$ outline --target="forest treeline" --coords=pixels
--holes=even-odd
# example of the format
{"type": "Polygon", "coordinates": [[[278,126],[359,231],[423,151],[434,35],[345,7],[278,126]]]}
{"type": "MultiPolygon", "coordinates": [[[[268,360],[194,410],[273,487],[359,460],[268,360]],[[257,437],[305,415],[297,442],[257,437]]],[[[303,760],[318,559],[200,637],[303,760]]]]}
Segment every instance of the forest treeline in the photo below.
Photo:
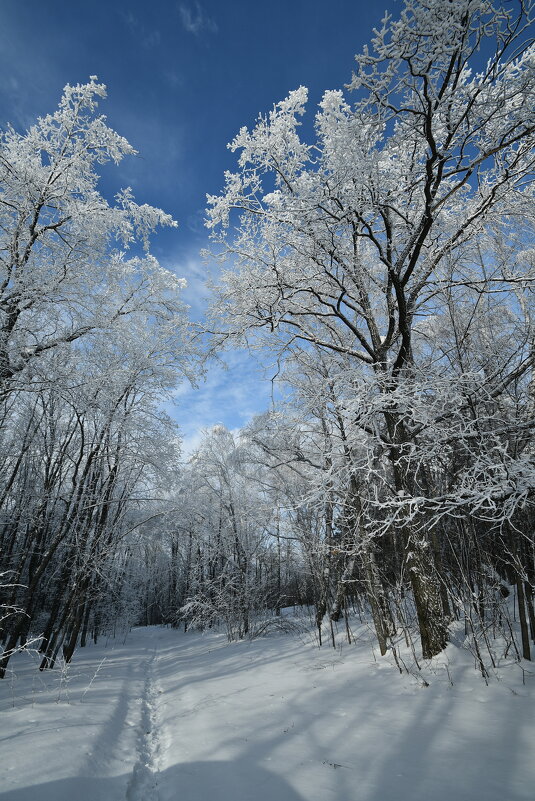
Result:
{"type": "Polygon", "coordinates": [[[0,582],[5,671],[11,654],[31,641],[42,653],[42,668],[52,666],[59,654],[69,662],[77,645],[134,622],[206,627],[224,624],[230,639],[249,635],[258,621],[291,605],[312,605],[321,642],[324,622],[347,621],[354,612],[369,619],[382,655],[402,636],[418,658],[431,658],[446,646],[452,621],[460,620],[482,673],[503,653],[530,660],[535,633],[534,588],[535,265],[533,196],[535,73],[531,2],[499,3],[476,1],[406,0],[399,19],[384,18],[367,49],[358,56],[348,91],[325,92],[308,139],[299,131],[307,102],[306,88],[295,90],[230,144],[240,156],[220,195],[209,197],[210,257],[222,263],[203,333],[210,353],[240,343],[259,350],[276,369],[279,400],[237,434],[218,426],[206,432],[196,452],[181,464],[177,431],[160,408],[177,380],[194,379],[201,351],[180,300],[181,283],[149,254],[149,237],[155,226],[175,224],[161,210],[137,203],[127,189],[110,206],[97,189],[98,165],[133,151],[95,112],[105,87],[95,82],[66,89],[58,110],[22,135],[9,127],[2,136],[0,158],[1,377],[0,582]]]}

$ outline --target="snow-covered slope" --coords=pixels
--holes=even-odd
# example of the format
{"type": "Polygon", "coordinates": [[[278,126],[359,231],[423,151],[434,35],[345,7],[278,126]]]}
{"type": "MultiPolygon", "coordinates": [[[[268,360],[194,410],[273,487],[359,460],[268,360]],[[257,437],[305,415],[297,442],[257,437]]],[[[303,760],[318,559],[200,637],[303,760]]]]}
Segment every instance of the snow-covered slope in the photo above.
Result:
{"type": "Polygon", "coordinates": [[[410,675],[398,673],[388,658],[380,659],[365,642],[336,651],[293,636],[279,634],[249,642],[228,644],[223,634],[184,634],[162,628],[135,629],[126,640],[78,651],[68,669],[39,674],[31,656],[22,654],[13,663],[13,673],[0,685],[0,801],[334,801],[532,801],[535,784],[535,718],[534,713],[535,677],[528,675],[523,685],[519,667],[486,686],[463,651],[448,647],[449,669],[427,673],[429,687],[410,675]]]}

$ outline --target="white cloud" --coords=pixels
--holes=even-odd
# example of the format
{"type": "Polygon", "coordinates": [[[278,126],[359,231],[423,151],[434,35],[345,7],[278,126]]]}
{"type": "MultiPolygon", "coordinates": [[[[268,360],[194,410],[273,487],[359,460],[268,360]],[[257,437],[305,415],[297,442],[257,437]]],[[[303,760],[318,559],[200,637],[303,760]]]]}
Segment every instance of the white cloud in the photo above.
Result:
{"type": "Polygon", "coordinates": [[[182,24],[184,28],[187,32],[197,36],[204,31],[215,33],[217,32],[217,25],[214,20],[207,15],[197,1],[193,6],[188,5],[181,3],[178,8],[182,24]]]}
{"type": "Polygon", "coordinates": [[[220,423],[230,430],[236,430],[247,424],[255,414],[259,414],[269,408],[271,399],[271,384],[258,362],[244,350],[237,349],[224,354],[227,367],[215,363],[209,366],[205,379],[196,390],[184,380],[173,393],[177,405],[168,404],[166,412],[177,421],[180,427],[183,439],[183,455],[187,458],[200,443],[203,429],[208,429],[220,423]]]}

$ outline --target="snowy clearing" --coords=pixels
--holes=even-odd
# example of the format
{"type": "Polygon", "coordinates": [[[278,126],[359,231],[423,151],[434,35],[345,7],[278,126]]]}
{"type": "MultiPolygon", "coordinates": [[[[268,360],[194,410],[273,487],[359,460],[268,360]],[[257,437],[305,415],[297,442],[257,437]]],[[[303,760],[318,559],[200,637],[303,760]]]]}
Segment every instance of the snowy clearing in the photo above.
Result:
{"type": "Polygon", "coordinates": [[[71,666],[42,674],[36,670],[37,657],[22,654],[13,660],[13,672],[1,685],[0,792],[1,801],[180,801],[416,801],[518,801],[532,799],[535,780],[533,698],[535,694],[535,677],[513,665],[487,687],[473,667],[469,653],[451,645],[433,670],[427,669],[428,688],[415,677],[398,673],[388,657],[375,659],[368,641],[334,650],[325,646],[319,650],[310,638],[278,634],[258,640],[228,644],[224,635],[187,633],[154,627],[133,629],[124,643],[120,640],[78,651],[71,666]]]}

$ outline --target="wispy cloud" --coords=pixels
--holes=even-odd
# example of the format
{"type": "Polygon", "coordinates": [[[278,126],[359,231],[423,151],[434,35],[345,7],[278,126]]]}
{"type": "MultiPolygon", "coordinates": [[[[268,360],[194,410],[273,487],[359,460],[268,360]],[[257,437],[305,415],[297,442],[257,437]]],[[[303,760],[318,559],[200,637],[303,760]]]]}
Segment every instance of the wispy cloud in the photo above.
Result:
{"type": "MultiPolygon", "coordinates": [[[[209,262],[202,258],[199,252],[201,248],[201,242],[195,246],[186,250],[182,248],[174,252],[169,249],[160,259],[162,266],[175,273],[178,277],[187,279],[187,287],[182,293],[182,299],[190,308],[190,318],[197,323],[203,319],[212,295],[209,282],[217,277],[219,265],[214,262],[209,262]]],[[[179,218],[179,234],[182,227],[182,222],[179,218]]]]}
{"type": "Polygon", "coordinates": [[[193,5],[189,4],[180,3],[178,8],[182,24],[184,28],[187,32],[197,36],[204,32],[216,33],[218,29],[215,20],[209,17],[197,1],[193,5]]]}
{"type": "MultiPolygon", "coordinates": [[[[188,458],[199,445],[204,431],[220,423],[232,431],[240,429],[256,415],[271,407],[274,392],[277,397],[277,388],[273,386],[271,379],[277,372],[271,355],[261,350],[253,354],[242,348],[232,348],[220,353],[221,361],[213,360],[206,365],[206,372],[198,387],[193,387],[186,379],[173,391],[173,401],[168,404],[165,410],[179,425],[182,437],[182,450],[184,458],[188,458]]],[[[198,248],[169,254],[161,260],[164,266],[187,280],[188,285],[181,298],[190,306],[190,319],[198,325],[203,319],[211,293],[206,283],[208,279],[216,280],[220,265],[212,261],[206,261],[198,255],[198,248]]]]}
{"type": "Polygon", "coordinates": [[[161,43],[161,35],[159,30],[147,28],[142,21],[130,11],[125,14],[122,14],[124,20],[131,33],[137,40],[143,48],[150,50],[159,47],[161,43]]]}
{"type": "Polygon", "coordinates": [[[183,438],[183,455],[188,457],[199,444],[202,437],[202,431],[218,424],[224,425],[231,430],[240,428],[249,422],[254,415],[262,412],[269,408],[271,399],[271,385],[258,361],[245,351],[237,349],[225,354],[226,367],[214,363],[209,367],[205,379],[197,389],[185,381],[173,392],[175,404],[168,404],[166,410],[179,424],[183,438]]]}
{"type": "MultiPolygon", "coordinates": [[[[14,4],[2,4],[0,34],[0,72],[2,76],[0,83],[0,128],[4,128],[9,121],[18,131],[23,131],[35,123],[36,116],[52,112],[59,101],[62,88],[66,82],[58,73],[57,67],[53,60],[44,56],[42,43],[30,38],[32,44],[28,45],[18,22],[14,4]]],[[[61,56],[61,44],[55,54],[61,56]]]]}

